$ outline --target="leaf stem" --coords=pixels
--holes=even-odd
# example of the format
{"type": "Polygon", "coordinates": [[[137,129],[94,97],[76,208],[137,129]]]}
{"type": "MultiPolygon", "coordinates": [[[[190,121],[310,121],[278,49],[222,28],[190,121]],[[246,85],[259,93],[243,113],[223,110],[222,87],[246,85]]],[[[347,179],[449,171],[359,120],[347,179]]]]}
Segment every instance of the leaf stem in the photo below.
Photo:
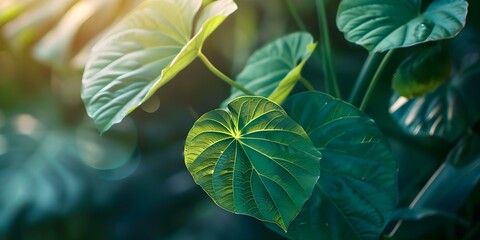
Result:
{"type": "Polygon", "coordinates": [[[204,54],[200,51],[199,50],[198,56],[209,70],[222,80],[231,86],[236,88],[241,91],[247,95],[255,95],[255,94],[236,82],[224,74],[213,65],[204,54]]]}
{"type": "Polygon", "coordinates": [[[312,84],[305,79],[306,78],[300,77],[300,80],[303,85],[307,88],[307,90],[311,91],[315,91],[315,89],[312,84]]]}
{"type": "Polygon", "coordinates": [[[356,81],[353,89],[349,97],[348,101],[353,105],[358,107],[361,103],[363,95],[361,94],[365,92],[374,73],[375,69],[379,64],[384,54],[377,52],[370,52],[366,60],[365,61],[363,66],[356,81]]]}
{"type": "Polygon", "coordinates": [[[385,55],[382,60],[373,77],[364,96],[360,106],[359,109],[363,111],[365,111],[365,110],[372,95],[373,91],[385,68],[390,59],[394,52],[394,49],[390,49],[385,55]]]}
{"type": "Polygon", "coordinates": [[[341,94],[339,88],[334,68],[330,42],[328,24],[326,14],[325,4],[325,0],[316,0],[317,14],[319,30],[320,34],[320,38],[322,54],[322,62],[325,75],[326,83],[326,88],[328,93],[335,97],[341,98],[341,94]]]}
{"type": "Polygon", "coordinates": [[[287,7],[297,26],[303,31],[308,32],[308,30],[306,26],[299,15],[299,14],[292,0],[284,0],[287,7]]]}

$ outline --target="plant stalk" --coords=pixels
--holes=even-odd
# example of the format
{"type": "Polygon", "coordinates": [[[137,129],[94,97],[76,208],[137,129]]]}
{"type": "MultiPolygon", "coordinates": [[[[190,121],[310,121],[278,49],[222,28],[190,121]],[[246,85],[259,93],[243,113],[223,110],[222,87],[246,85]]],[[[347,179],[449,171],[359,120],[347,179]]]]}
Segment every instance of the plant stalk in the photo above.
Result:
{"type": "Polygon", "coordinates": [[[300,81],[307,89],[307,90],[311,91],[315,91],[314,87],[313,86],[309,81],[302,77],[300,77],[300,81]]]}
{"type": "Polygon", "coordinates": [[[244,93],[244,94],[249,95],[256,95],[235,81],[224,74],[213,65],[203,53],[199,51],[199,57],[208,69],[218,77],[225,82],[231,86],[236,88],[244,93]]]}
{"type": "Polygon", "coordinates": [[[364,96],[360,106],[359,109],[363,111],[365,111],[371,96],[372,96],[374,89],[380,78],[386,66],[394,52],[394,49],[390,49],[387,53],[383,58],[372,79],[364,96]]]}
{"type": "Polygon", "coordinates": [[[378,52],[370,52],[366,60],[365,61],[363,66],[356,81],[348,100],[351,104],[358,107],[361,103],[363,96],[362,94],[365,92],[369,84],[370,80],[373,75],[375,70],[381,61],[383,54],[378,52]]]}
{"type": "Polygon", "coordinates": [[[325,0],[316,0],[317,13],[318,23],[320,35],[320,39],[322,54],[322,62],[325,75],[326,83],[326,89],[328,93],[337,98],[341,98],[341,94],[339,88],[338,83],[335,72],[331,50],[331,47],[329,33],[327,18],[325,4],[325,0]]]}
{"type": "Polygon", "coordinates": [[[302,32],[303,31],[308,32],[308,30],[306,26],[299,15],[299,14],[292,0],[284,0],[287,7],[296,24],[302,32]]]}

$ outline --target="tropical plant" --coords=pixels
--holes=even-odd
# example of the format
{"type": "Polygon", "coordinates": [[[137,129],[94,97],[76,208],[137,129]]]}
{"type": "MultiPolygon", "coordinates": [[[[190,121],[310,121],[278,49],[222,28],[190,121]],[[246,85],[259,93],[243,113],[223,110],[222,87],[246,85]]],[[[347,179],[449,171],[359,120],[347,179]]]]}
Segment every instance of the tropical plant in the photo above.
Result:
{"type": "Polygon", "coordinates": [[[234,0],[146,0],[118,23],[94,46],[84,71],[81,95],[89,115],[94,121],[100,132],[105,132],[147,101],[158,89],[165,85],[198,57],[213,74],[231,86],[231,94],[220,107],[199,117],[186,137],[184,152],[185,165],[195,181],[217,205],[228,211],[257,218],[279,234],[292,239],[377,239],[383,235],[395,236],[407,221],[434,215],[452,217],[480,179],[478,122],[480,118],[478,94],[479,59],[466,59],[467,53],[454,39],[466,25],[468,2],[464,0],[342,0],[338,6],[336,25],[348,41],[364,47],[369,54],[350,94],[346,97],[337,80],[338,66],[334,65],[325,0],[315,1],[318,19],[319,37],[315,39],[302,21],[293,1],[285,1],[301,31],[281,37],[256,50],[249,58],[244,68],[234,80],[216,68],[203,51],[204,41],[238,8],[234,0]],[[445,161],[406,209],[398,208],[398,163],[389,143],[395,141],[395,136],[409,137],[415,141],[429,139],[451,149],[445,161]],[[367,113],[371,98],[376,96],[375,87],[382,79],[393,79],[394,88],[388,113],[391,120],[377,123],[367,113]],[[384,74],[397,53],[407,55],[413,48],[414,53],[403,61],[393,75],[384,74]],[[308,70],[322,68],[323,76],[305,77],[308,70]],[[390,121],[404,132],[386,129],[390,121]],[[325,92],[318,91],[318,79],[323,79],[325,92]],[[318,53],[322,63],[312,60],[318,53]]]}

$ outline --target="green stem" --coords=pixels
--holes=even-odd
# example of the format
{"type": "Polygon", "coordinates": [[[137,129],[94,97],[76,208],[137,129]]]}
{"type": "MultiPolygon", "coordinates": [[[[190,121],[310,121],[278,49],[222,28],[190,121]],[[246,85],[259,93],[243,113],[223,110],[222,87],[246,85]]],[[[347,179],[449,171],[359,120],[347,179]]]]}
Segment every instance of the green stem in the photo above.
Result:
{"type": "Polygon", "coordinates": [[[306,25],[303,22],[292,0],[285,0],[285,4],[286,4],[288,9],[296,24],[302,31],[308,32],[306,25]]]}
{"type": "Polygon", "coordinates": [[[341,98],[341,95],[338,84],[334,68],[330,42],[328,25],[326,12],[325,5],[325,0],[316,0],[317,12],[318,23],[319,27],[321,44],[322,56],[323,61],[322,62],[324,70],[326,82],[326,86],[327,92],[335,97],[341,98]]]}
{"type": "Polygon", "coordinates": [[[315,91],[314,87],[313,86],[309,81],[302,77],[300,77],[300,81],[307,89],[307,90],[311,91],[315,91]]]}
{"type": "Polygon", "coordinates": [[[244,93],[244,94],[249,95],[255,95],[254,93],[248,90],[224,74],[214,66],[202,52],[199,52],[199,57],[203,62],[208,69],[218,77],[225,82],[231,86],[236,88],[244,93]]]}
{"type": "Polygon", "coordinates": [[[376,71],[365,94],[363,99],[359,108],[360,110],[365,111],[369,101],[374,89],[384,70],[392,55],[393,55],[394,49],[390,49],[384,57],[376,71]]]}
{"type": "Polygon", "coordinates": [[[363,94],[366,90],[373,75],[375,70],[381,61],[383,54],[378,52],[370,52],[366,60],[365,61],[363,66],[356,81],[353,89],[348,100],[351,104],[358,107],[361,103],[363,96],[363,94]]]}

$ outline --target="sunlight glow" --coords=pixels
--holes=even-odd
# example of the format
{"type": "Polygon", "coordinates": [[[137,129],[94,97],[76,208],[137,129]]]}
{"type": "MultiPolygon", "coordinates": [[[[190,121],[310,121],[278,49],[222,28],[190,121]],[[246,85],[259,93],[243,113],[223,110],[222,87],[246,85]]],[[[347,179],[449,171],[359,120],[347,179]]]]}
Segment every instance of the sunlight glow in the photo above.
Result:
{"type": "Polygon", "coordinates": [[[141,105],[141,109],[146,112],[149,113],[153,113],[157,111],[159,109],[160,105],[160,100],[158,96],[154,95],[153,95],[145,102],[141,105]]]}
{"type": "Polygon", "coordinates": [[[100,170],[113,170],[124,167],[132,158],[135,151],[137,140],[137,131],[134,123],[130,118],[126,118],[122,123],[114,126],[113,130],[100,136],[95,128],[89,125],[89,127],[85,126],[78,129],[76,136],[77,140],[78,155],[80,156],[83,163],[93,169],[100,170]],[[128,135],[128,137],[124,135],[122,137],[121,133],[128,135]]]}
{"type": "Polygon", "coordinates": [[[41,44],[37,45],[34,50],[35,55],[40,59],[48,62],[57,59],[61,61],[65,61],[69,51],[64,49],[69,49],[70,45],[74,42],[78,30],[86,20],[90,18],[95,12],[96,8],[98,8],[102,2],[100,1],[95,2],[91,1],[84,1],[76,4],[70,9],[66,13],[63,18],[55,28],[53,29],[42,39],[41,44]]]}
{"type": "Polygon", "coordinates": [[[37,119],[36,120],[33,116],[26,114],[22,114],[17,116],[14,120],[14,125],[17,131],[22,134],[29,135],[34,135],[37,131],[39,127],[40,124],[37,119]]]}
{"type": "Polygon", "coordinates": [[[401,97],[397,99],[394,104],[393,103],[389,110],[391,113],[395,112],[400,108],[406,103],[408,102],[408,98],[404,97],[401,97]]]}

